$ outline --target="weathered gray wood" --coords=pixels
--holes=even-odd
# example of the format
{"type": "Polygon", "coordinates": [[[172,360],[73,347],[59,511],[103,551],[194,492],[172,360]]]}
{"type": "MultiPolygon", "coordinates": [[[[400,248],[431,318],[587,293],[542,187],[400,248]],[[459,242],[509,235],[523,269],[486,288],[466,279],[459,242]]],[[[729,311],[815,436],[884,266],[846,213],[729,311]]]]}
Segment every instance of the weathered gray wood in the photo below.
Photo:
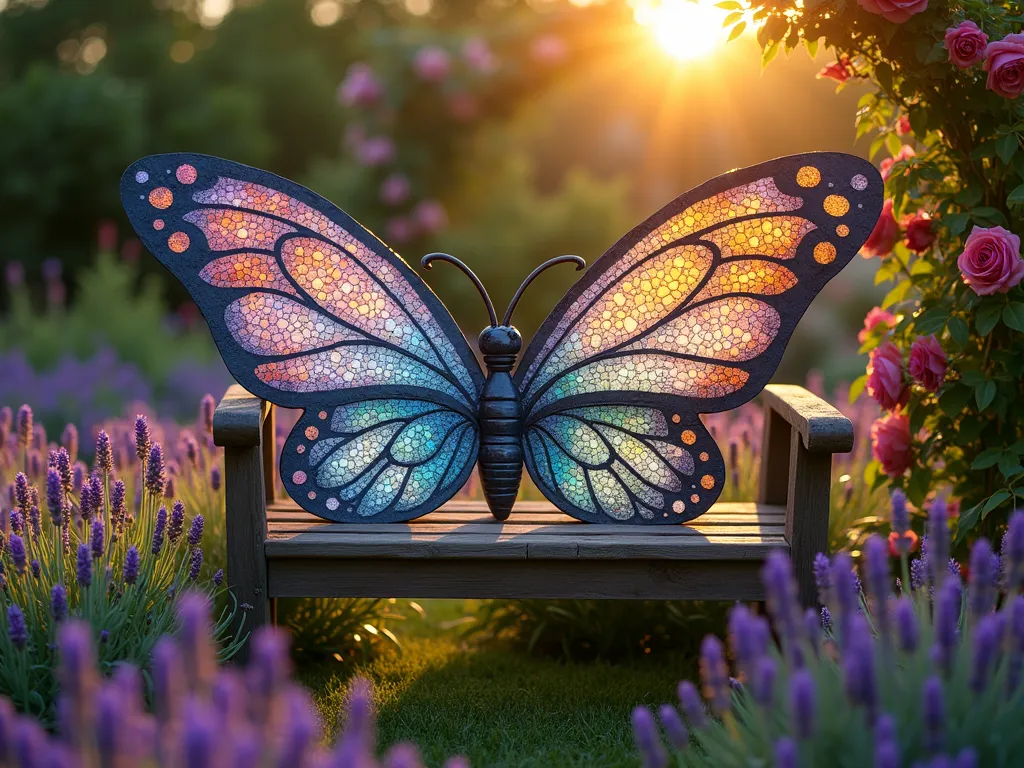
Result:
{"type": "Polygon", "coordinates": [[[269,560],[269,587],[272,598],[297,596],[338,597],[468,598],[613,599],[733,600],[756,601],[765,599],[759,575],[762,561],[686,561],[604,560],[600,561],[538,560],[521,558],[496,560],[328,559],[281,558],[269,560]]]}
{"type": "Polygon", "coordinates": [[[793,429],[783,416],[773,408],[766,407],[763,422],[763,430],[758,500],[760,504],[785,505],[788,493],[790,441],[793,429]]]}
{"type": "Polygon", "coordinates": [[[830,505],[831,468],[832,455],[828,453],[813,453],[805,447],[798,433],[794,431],[791,441],[789,486],[787,505],[786,537],[790,545],[790,553],[798,584],[800,599],[803,604],[808,606],[817,604],[817,591],[813,573],[813,559],[818,552],[827,552],[830,505]]]}
{"type": "Polygon", "coordinates": [[[274,501],[276,493],[275,481],[276,475],[275,458],[276,454],[275,405],[265,404],[266,410],[261,429],[261,437],[262,447],[261,460],[263,468],[264,492],[265,501],[268,505],[274,501]]]}
{"type": "Polygon", "coordinates": [[[214,412],[213,431],[215,444],[221,446],[234,446],[243,447],[259,445],[261,438],[261,427],[265,409],[264,402],[247,392],[238,384],[230,386],[214,412]]]}
{"type": "Polygon", "coordinates": [[[830,404],[800,386],[775,384],[766,387],[761,396],[766,407],[780,414],[801,435],[805,448],[812,453],[845,453],[853,448],[854,435],[852,422],[830,404]]]}

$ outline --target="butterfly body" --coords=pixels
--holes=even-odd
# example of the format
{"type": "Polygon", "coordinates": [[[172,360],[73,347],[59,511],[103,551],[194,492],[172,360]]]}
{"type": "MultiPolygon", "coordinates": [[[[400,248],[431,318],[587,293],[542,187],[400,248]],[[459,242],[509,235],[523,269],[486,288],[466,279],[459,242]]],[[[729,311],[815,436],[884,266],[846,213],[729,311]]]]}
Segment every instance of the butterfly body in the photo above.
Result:
{"type": "Polygon", "coordinates": [[[438,260],[452,263],[470,278],[485,301],[491,322],[479,337],[479,358],[451,316],[420,276],[386,245],[344,212],[304,187],[269,173],[213,157],[185,153],[145,157],[125,171],[121,186],[124,209],[147,248],[182,282],[201,309],[229,371],[246,389],[264,400],[302,412],[281,449],[280,476],[287,493],[312,514],[339,522],[400,522],[426,514],[453,497],[478,467],[484,494],[495,518],[507,519],[520,488],[524,465],[539,490],[564,512],[583,521],[641,525],[686,523],[711,508],[726,481],[725,460],[699,415],[733,409],[757,395],[773,374],[797,323],[815,295],[856,253],[878,220],[883,198],[883,181],[868,161],[839,153],[812,153],[781,158],[725,174],[684,193],[633,229],[591,265],[549,315],[526,347],[510,321],[517,302],[533,279],[555,263],[585,264],[577,255],[554,258],[531,271],[500,321],[482,285],[466,264],[446,254],[429,254],[420,262],[425,270],[438,260]]]}

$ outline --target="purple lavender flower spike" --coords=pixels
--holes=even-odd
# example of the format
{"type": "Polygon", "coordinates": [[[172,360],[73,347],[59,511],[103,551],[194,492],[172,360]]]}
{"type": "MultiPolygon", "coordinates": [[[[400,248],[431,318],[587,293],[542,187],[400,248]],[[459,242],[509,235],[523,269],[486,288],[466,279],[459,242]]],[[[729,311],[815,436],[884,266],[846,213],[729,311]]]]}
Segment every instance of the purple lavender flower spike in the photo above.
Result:
{"type": "Polygon", "coordinates": [[[123,532],[127,518],[126,493],[124,481],[116,480],[111,489],[110,500],[112,524],[115,526],[118,532],[123,532]]]}
{"type": "Polygon", "coordinates": [[[908,598],[900,598],[895,602],[894,613],[894,620],[899,649],[906,653],[913,653],[917,649],[920,637],[920,632],[913,602],[908,598]]]}
{"type": "Polygon", "coordinates": [[[633,711],[631,717],[635,741],[641,756],[642,764],[647,768],[664,768],[667,764],[668,760],[653,716],[647,707],[636,707],[633,711]]]}
{"type": "Polygon", "coordinates": [[[681,708],[691,728],[696,729],[702,729],[707,721],[702,700],[694,684],[687,679],[678,684],[678,692],[681,708]]]}
{"type": "Polygon", "coordinates": [[[831,633],[834,627],[834,623],[830,612],[827,606],[822,606],[820,614],[821,624],[822,628],[827,632],[831,633]]]}
{"type": "Polygon", "coordinates": [[[983,617],[977,626],[973,639],[972,655],[969,682],[969,686],[974,693],[979,694],[983,692],[987,686],[992,668],[998,656],[999,646],[1004,634],[1005,618],[1002,614],[990,614],[983,617]]]}
{"type": "Polygon", "coordinates": [[[1005,588],[1012,593],[1018,591],[1024,583],[1024,511],[1016,510],[1010,518],[1008,529],[1003,539],[1001,553],[1004,571],[1005,588]]]}
{"type": "Polygon", "coordinates": [[[27,476],[22,472],[18,472],[15,477],[15,485],[14,483],[16,503],[23,515],[27,515],[31,503],[30,499],[29,484],[27,476]]]}
{"type": "Polygon", "coordinates": [[[211,685],[216,674],[216,661],[214,649],[210,640],[209,606],[204,595],[197,593],[189,593],[182,596],[176,608],[180,625],[179,638],[181,651],[189,687],[192,691],[205,690],[211,685]]]}
{"type": "Polygon", "coordinates": [[[9,406],[0,407],[0,445],[5,444],[10,433],[10,430],[13,423],[13,412],[9,406]]]}
{"type": "Polygon", "coordinates": [[[100,632],[98,640],[99,644],[103,645],[107,643],[109,639],[109,631],[105,629],[100,632]]]}
{"type": "Polygon", "coordinates": [[[87,474],[87,467],[80,461],[76,461],[72,469],[72,491],[76,494],[81,494],[82,490],[84,486],[87,474]]]}
{"type": "Polygon", "coordinates": [[[104,430],[100,430],[97,435],[95,450],[95,466],[100,475],[104,477],[109,477],[113,471],[114,462],[113,459],[113,453],[110,439],[108,435],[104,430]]]}
{"type": "Polygon", "coordinates": [[[29,527],[34,538],[38,539],[42,536],[41,519],[41,515],[38,505],[34,504],[30,508],[28,517],[29,527]]]}
{"type": "Polygon", "coordinates": [[[223,569],[218,569],[215,573],[213,577],[214,586],[219,587],[222,585],[224,578],[224,573],[223,569]]]}
{"type": "Polygon", "coordinates": [[[180,500],[175,502],[172,508],[171,519],[168,534],[168,538],[172,545],[175,545],[180,538],[184,530],[185,509],[183,504],[180,500]]]}
{"type": "Polygon", "coordinates": [[[47,470],[46,487],[46,493],[47,507],[51,516],[51,521],[55,526],[59,526],[62,522],[65,509],[65,496],[59,471],[55,468],[51,468],[47,470]]]}
{"type": "Polygon", "coordinates": [[[27,554],[22,537],[17,534],[12,532],[9,538],[9,548],[12,560],[15,568],[19,574],[24,574],[26,569],[27,561],[27,554]]]}
{"type": "Polygon", "coordinates": [[[413,744],[401,743],[395,745],[389,749],[384,759],[384,768],[422,768],[422,764],[418,750],[413,744]]]}
{"type": "Polygon", "coordinates": [[[92,487],[90,482],[83,482],[79,494],[79,508],[81,517],[83,521],[88,522],[91,520],[95,509],[92,497],[92,487]]]}
{"type": "Polygon", "coordinates": [[[104,485],[102,480],[97,474],[91,476],[89,483],[91,490],[92,501],[94,506],[94,510],[96,514],[102,515],[104,508],[104,485]]]}
{"type": "Polygon", "coordinates": [[[72,460],[67,450],[63,448],[59,448],[56,452],[55,468],[58,470],[65,493],[69,493],[73,489],[74,481],[72,467],[72,460]]]}
{"type": "Polygon", "coordinates": [[[150,449],[147,460],[145,484],[148,491],[155,497],[162,495],[166,482],[166,478],[162,448],[158,443],[154,443],[150,449]]]}
{"type": "Polygon", "coordinates": [[[674,707],[668,704],[664,704],[659,709],[659,718],[669,742],[676,751],[683,751],[687,749],[689,741],[689,733],[678,712],[674,707]]]}
{"type": "Polygon", "coordinates": [[[154,556],[158,556],[162,550],[167,524],[167,510],[165,506],[161,505],[157,512],[151,546],[151,551],[154,556]]]}
{"type": "Polygon", "coordinates": [[[753,617],[749,609],[744,604],[737,604],[730,612],[728,622],[728,633],[730,645],[738,667],[745,673],[749,673],[760,653],[752,626],[753,617]]]}
{"type": "Polygon", "coordinates": [[[858,600],[858,583],[853,568],[853,560],[847,552],[841,552],[833,557],[831,578],[832,584],[832,592],[829,606],[834,618],[839,620],[842,627],[849,617],[857,612],[858,600]]]}
{"type": "Polygon", "coordinates": [[[818,592],[819,603],[824,605],[828,600],[831,588],[831,564],[828,557],[824,554],[820,552],[815,555],[813,563],[813,573],[818,592]]]}
{"type": "Polygon", "coordinates": [[[197,702],[193,701],[186,711],[183,739],[184,764],[192,768],[215,768],[217,764],[216,754],[218,741],[218,734],[216,730],[216,719],[212,711],[206,706],[197,702]]]}
{"type": "Polygon", "coordinates": [[[994,604],[996,584],[998,573],[991,546],[987,539],[979,538],[974,544],[971,551],[969,588],[969,607],[971,615],[976,620],[990,612],[994,604]]]}
{"type": "Polygon", "coordinates": [[[213,429],[213,420],[216,402],[213,396],[209,394],[205,394],[200,401],[199,425],[206,434],[212,435],[213,429]]]}
{"type": "Polygon", "coordinates": [[[790,689],[789,693],[793,722],[797,738],[801,740],[808,740],[813,736],[815,725],[815,714],[816,694],[814,681],[809,671],[801,669],[794,672],[790,681],[790,689]]]}
{"type": "Polygon", "coordinates": [[[222,482],[222,476],[220,467],[215,465],[210,470],[210,481],[211,489],[216,492],[220,490],[222,482]]]}
{"type": "Polygon", "coordinates": [[[176,490],[174,475],[167,477],[163,492],[163,497],[166,499],[170,499],[174,498],[176,490]]]}
{"type": "Polygon", "coordinates": [[[98,561],[103,558],[105,533],[103,521],[101,517],[97,517],[92,523],[90,535],[90,542],[91,554],[94,561],[98,561]]]}
{"type": "Polygon", "coordinates": [[[170,636],[163,636],[154,646],[151,670],[153,683],[154,711],[160,723],[165,724],[178,720],[184,694],[182,683],[185,678],[180,653],[176,644],[170,636]]]}
{"type": "Polygon", "coordinates": [[[900,489],[894,489],[891,494],[890,501],[890,522],[892,531],[898,534],[902,538],[909,531],[910,527],[909,515],[907,508],[907,499],[905,493],[900,489]]]}
{"type": "Polygon", "coordinates": [[[33,578],[39,579],[41,574],[41,565],[38,559],[33,558],[30,563],[30,568],[33,578]]]}
{"type": "Polygon", "coordinates": [[[913,560],[910,565],[911,585],[911,589],[915,591],[924,587],[927,583],[928,565],[927,558],[922,557],[913,560]]]}
{"type": "Polygon", "coordinates": [[[977,768],[979,764],[978,756],[974,749],[969,747],[962,750],[955,759],[953,768],[977,768]]]}
{"type": "Polygon", "coordinates": [[[76,425],[72,423],[67,423],[63,431],[61,438],[61,445],[67,452],[73,461],[77,457],[79,446],[79,433],[76,425]]]}
{"type": "Polygon", "coordinates": [[[197,547],[201,541],[204,528],[204,519],[202,515],[196,515],[193,519],[188,532],[187,539],[187,543],[190,548],[197,547]]]}
{"type": "Polygon", "coordinates": [[[928,528],[928,557],[930,564],[930,570],[931,584],[936,588],[944,582],[948,575],[947,565],[949,558],[949,535],[947,506],[944,497],[939,496],[934,499],[929,509],[928,528]]]}
{"type": "Polygon", "coordinates": [[[782,737],[775,743],[775,764],[776,768],[797,768],[799,764],[799,752],[796,744],[790,737],[782,737]]]}
{"type": "Polygon", "coordinates": [[[27,450],[31,443],[33,432],[33,413],[31,407],[24,403],[19,409],[17,421],[18,429],[18,444],[23,450],[27,450]]]}
{"type": "Polygon", "coordinates": [[[76,566],[77,580],[80,585],[84,587],[90,586],[92,581],[92,560],[89,547],[84,543],[80,543],[78,547],[76,566]]]}
{"type": "Polygon", "coordinates": [[[68,614],[68,603],[66,589],[59,583],[54,585],[51,591],[50,608],[50,613],[54,620],[58,623],[64,620],[68,614]]]}
{"type": "Polygon", "coordinates": [[[890,576],[888,561],[887,543],[880,536],[872,534],[867,540],[864,547],[865,561],[865,571],[869,595],[872,600],[873,614],[879,633],[887,638],[890,622],[888,601],[890,594],[889,582],[890,576]]]}
{"type": "Polygon", "coordinates": [[[123,764],[125,760],[123,741],[133,735],[120,722],[123,717],[123,708],[120,692],[116,687],[107,685],[101,688],[97,695],[95,741],[101,764],[109,766],[123,764]]]}
{"type": "Polygon", "coordinates": [[[942,749],[946,722],[944,696],[940,679],[933,674],[924,683],[922,693],[922,711],[923,715],[925,748],[932,753],[942,749]]]}
{"type": "Polygon", "coordinates": [[[877,702],[877,685],[872,637],[864,616],[858,613],[853,615],[846,623],[847,639],[842,666],[847,694],[852,703],[865,707],[869,716],[873,716],[877,702]]]}
{"type": "Polygon", "coordinates": [[[29,473],[34,477],[38,476],[42,470],[42,458],[39,450],[32,450],[29,454],[29,473]]]}
{"type": "Polygon", "coordinates": [[[136,545],[131,545],[126,552],[124,561],[122,574],[124,582],[129,585],[135,584],[138,578],[140,567],[140,555],[136,545]]]}
{"type": "Polygon", "coordinates": [[[240,673],[234,669],[221,669],[216,676],[211,691],[211,700],[216,711],[225,725],[230,728],[242,722],[247,715],[247,707],[246,694],[240,673]]]}
{"type": "Polygon", "coordinates": [[[751,683],[751,693],[756,703],[765,708],[769,708],[774,704],[775,690],[775,685],[778,673],[775,661],[770,656],[764,656],[757,663],[751,683]]]}
{"type": "Polygon", "coordinates": [[[60,686],[60,699],[58,708],[62,738],[74,747],[84,743],[91,737],[86,729],[92,721],[95,692],[99,684],[94,655],[91,626],[83,622],[66,622],[61,625],[58,635],[59,660],[58,679],[60,686]]]}
{"type": "Polygon", "coordinates": [[[723,649],[721,642],[714,635],[708,635],[703,640],[700,653],[700,669],[704,695],[709,701],[713,712],[718,715],[722,715],[729,710],[731,697],[728,672],[723,649]]]}
{"type": "Polygon", "coordinates": [[[134,432],[135,430],[135,437],[136,455],[141,462],[146,462],[149,457],[152,445],[152,440],[150,431],[146,417],[140,414],[136,418],[134,432]]]}
{"type": "Polygon", "coordinates": [[[17,509],[12,509],[8,515],[9,526],[11,533],[21,535],[24,533],[24,518],[21,512],[17,509]]]}
{"type": "Polygon", "coordinates": [[[958,627],[960,615],[961,599],[961,587],[958,580],[950,578],[941,587],[935,602],[935,641],[934,652],[936,660],[942,669],[948,671],[958,639],[958,627]]]}
{"type": "Polygon", "coordinates": [[[197,546],[196,548],[192,549],[190,560],[190,566],[188,574],[188,579],[193,582],[198,580],[203,562],[203,550],[197,546]]]}
{"type": "Polygon", "coordinates": [[[181,440],[185,450],[185,454],[190,466],[196,471],[199,467],[199,446],[193,435],[186,430],[182,434],[181,440]]]}
{"type": "Polygon", "coordinates": [[[26,647],[28,640],[28,632],[23,612],[18,605],[12,603],[7,610],[8,637],[17,650],[22,650],[26,647]]]}
{"type": "Polygon", "coordinates": [[[373,746],[372,688],[367,678],[357,677],[352,682],[346,709],[344,731],[339,744],[341,751],[354,757],[361,763],[370,754],[373,746]]]}
{"type": "Polygon", "coordinates": [[[1007,678],[1007,693],[1011,695],[1015,693],[1021,680],[1021,672],[1024,665],[1024,595],[1017,595],[1009,607],[1009,642],[1010,648],[1007,678]]]}

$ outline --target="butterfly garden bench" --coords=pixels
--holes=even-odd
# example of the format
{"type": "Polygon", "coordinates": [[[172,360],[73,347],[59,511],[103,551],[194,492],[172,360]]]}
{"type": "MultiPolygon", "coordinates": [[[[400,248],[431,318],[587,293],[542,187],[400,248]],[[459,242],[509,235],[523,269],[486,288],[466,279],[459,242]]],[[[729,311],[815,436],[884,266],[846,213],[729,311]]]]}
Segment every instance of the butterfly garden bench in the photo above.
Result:
{"type": "Polygon", "coordinates": [[[225,449],[225,470],[228,579],[239,602],[250,604],[249,626],[272,622],[276,597],[553,598],[763,600],[759,571],[766,554],[775,549],[787,550],[793,558],[802,599],[808,604],[814,600],[813,557],[827,548],[832,455],[853,449],[852,423],[829,404],[799,386],[769,385],[760,397],[766,410],[758,500],[744,503],[719,503],[687,525],[631,526],[580,523],[546,502],[518,502],[506,522],[494,520],[483,501],[450,501],[437,510],[407,523],[335,524],[302,511],[295,502],[275,497],[274,407],[235,384],[227,392],[214,413],[214,440],[225,449]]]}

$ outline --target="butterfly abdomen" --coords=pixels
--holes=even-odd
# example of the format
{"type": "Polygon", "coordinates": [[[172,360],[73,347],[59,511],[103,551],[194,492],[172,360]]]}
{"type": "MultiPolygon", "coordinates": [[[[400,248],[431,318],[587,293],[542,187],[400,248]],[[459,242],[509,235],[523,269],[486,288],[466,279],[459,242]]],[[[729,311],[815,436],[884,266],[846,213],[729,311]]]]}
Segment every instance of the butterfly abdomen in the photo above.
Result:
{"type": "Polygon", "coordinates": [[[481,335],[480,344],[488,374],[479,405],[480,446],[478,459],[480,476],[485,498],[492,513],[497,519],[504,520],[509,516],[520,487],[523,464],[519,394],[510,372],[521,344],[521,338],[516,330],[510,326],[490,326],[481,335]]]}

